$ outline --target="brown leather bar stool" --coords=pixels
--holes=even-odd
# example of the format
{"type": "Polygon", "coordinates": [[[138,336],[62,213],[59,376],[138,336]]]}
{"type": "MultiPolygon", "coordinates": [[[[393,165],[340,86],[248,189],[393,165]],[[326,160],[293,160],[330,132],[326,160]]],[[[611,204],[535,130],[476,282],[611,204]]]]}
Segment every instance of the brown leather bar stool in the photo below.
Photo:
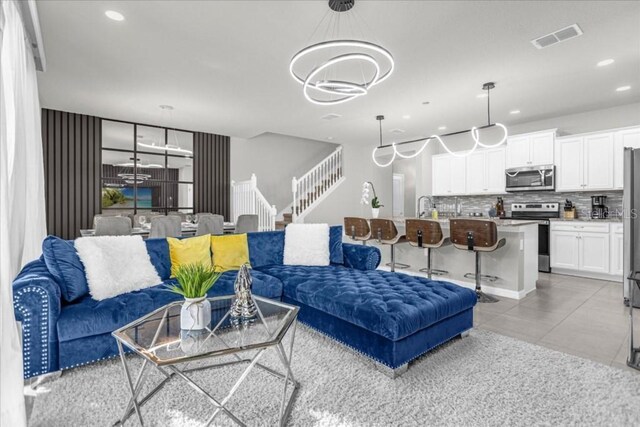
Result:
{"type": "Polygon", "coordinates": [[[405,234],[409,244],[415,247],[423,248],[427,248],[427,268],[420,269],[421,272],[426,272],[429,279],[434,275],[438,275],[447,274],[447,271],[434,269],[432,267],[432,249],[436,249],[451,244],[449,238],[445,238],[439,221],[424,219],[406,219],[405,224],[406,231],[405,234]]]}
{"type": "Polygon", "coordinates": [[[450,219],[450,239],[454,246],[458,249],[475,252],[475,274],[471,273],[464,274],[464,277],[475,279],[476,291],[478,302],[485,303],[491,303],[499,301],[497,298],[486,294],[481,290],[481,281],[484,280],[491,282],[497,281],[498,277],[485,275],[481,275],[481,253],[495,251],[505,245],[505,239],[498,239],[497,225],[494,221],[486,220],[464,219],[450,219]]]}
{"type": "Polygon", "coordinates": [[[391,262],[386,264],[386,265],[391,267],[391,271],[394,272],[396,267],[403,269],[409,268],[410,265],[395,262],[395,244],[406,242],[406,238],[397,229],[394,222],[388,219],[371,219],[370,224],[372,236],[378,243],[391,246],[391,262]]]}
{"type": "Polygon", "coordinates": [[[366,245],[366,241],[371,239],[371,230],[368,222],[365,218],[355,217],[344,217],[344,230],[345,234],[353,240],[357,241],[361,241],[363,245],[366,245]]]}

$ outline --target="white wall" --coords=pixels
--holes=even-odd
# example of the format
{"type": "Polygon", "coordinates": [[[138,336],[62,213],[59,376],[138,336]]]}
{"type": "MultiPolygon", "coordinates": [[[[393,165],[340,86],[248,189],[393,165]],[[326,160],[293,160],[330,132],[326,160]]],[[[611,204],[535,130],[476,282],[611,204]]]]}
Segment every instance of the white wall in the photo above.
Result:
{"type": "Polygon", "coordinates": [[[342,225],[344,216],[357,216],[371,218],[371,206],[360,204],[362,185],[365,181],[371,181],[374,185],[377,195],[384,206],[380,212],[380,217],[390,217],[392,213],[392,167],[380,168],[371,161],[371,152],[374,147],[370,145],[363,145],[345,144],[343,147],[344,173],[346,180],[305,218],[305,223],[328,223],[332,225],[342,225]]]}
{"type": "Polygon", "coordinates": [[[275,204],[279,212],[292,202],[291,180],[294,176],[299,177],[305,173],[337,148],[336,144],[271,133],[265,133],[250,139],[231,137],[231,179],[235,181],[242,181],[250,179],[252,172],[257,175],[258,187],[270,204],[275,204]]]}

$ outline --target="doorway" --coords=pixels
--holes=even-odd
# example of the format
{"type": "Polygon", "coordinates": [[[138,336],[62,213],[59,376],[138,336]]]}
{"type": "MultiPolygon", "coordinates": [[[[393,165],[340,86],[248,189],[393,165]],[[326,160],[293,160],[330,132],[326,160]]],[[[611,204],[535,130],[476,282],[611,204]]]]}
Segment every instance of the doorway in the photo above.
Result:
{"type": "Polygon", "coordinates": [[[404,206],[405,184],[405,175],[400,173],[393,173],[392,199],[392,203],[393,217],[404,217],[404,206]]]}

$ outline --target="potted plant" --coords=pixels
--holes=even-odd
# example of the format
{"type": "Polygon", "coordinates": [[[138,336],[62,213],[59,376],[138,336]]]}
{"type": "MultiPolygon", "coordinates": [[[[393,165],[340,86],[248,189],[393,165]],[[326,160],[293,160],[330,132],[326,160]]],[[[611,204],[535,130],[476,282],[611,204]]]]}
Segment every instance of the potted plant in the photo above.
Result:
{"type": "Polygon", "coordinates": [[[221,273],[215,271],[212,267],[197,263],[179,266],[175,274],[178,283],[167,285],[169,291],[182,295],[185,299],[181,311],[181,329],[186,330],[201,330],[206,328],[209,324],[211,320],[211,307],[207,297],[207,293],[219,278],[221,273]]]}
{"type": "Polygon", "coordinates": [[[369,198],[372,191],[373,197],[370,202],[372,210],[372,218],[378,218],[380,208],[384,206],[380,202],[376,194],[374,186],[371,182],[363,182],[362,194],[361,203],[364,204],[369,204],[369,198]]]}

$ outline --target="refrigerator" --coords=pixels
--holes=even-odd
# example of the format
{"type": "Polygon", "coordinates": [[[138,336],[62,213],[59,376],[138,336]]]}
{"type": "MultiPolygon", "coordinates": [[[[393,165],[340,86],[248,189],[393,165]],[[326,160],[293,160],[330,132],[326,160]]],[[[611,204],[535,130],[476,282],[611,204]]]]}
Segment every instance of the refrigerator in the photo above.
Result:
{"type": "MultiPolygon", "coordinates": [[[[623,195],[624,241],[623,262],[624,274],[623,289],[625,302],[629,300],[631,286],[635,286],[635,282],[627,279],[629,275],[635,272],[640,272],[640,149],[624,148],[624,178],[623,195]]],[[[640,308],[640,291],[637,287],[634,293],[634,301],[630,301],[635,308],[640,308]]]]}

